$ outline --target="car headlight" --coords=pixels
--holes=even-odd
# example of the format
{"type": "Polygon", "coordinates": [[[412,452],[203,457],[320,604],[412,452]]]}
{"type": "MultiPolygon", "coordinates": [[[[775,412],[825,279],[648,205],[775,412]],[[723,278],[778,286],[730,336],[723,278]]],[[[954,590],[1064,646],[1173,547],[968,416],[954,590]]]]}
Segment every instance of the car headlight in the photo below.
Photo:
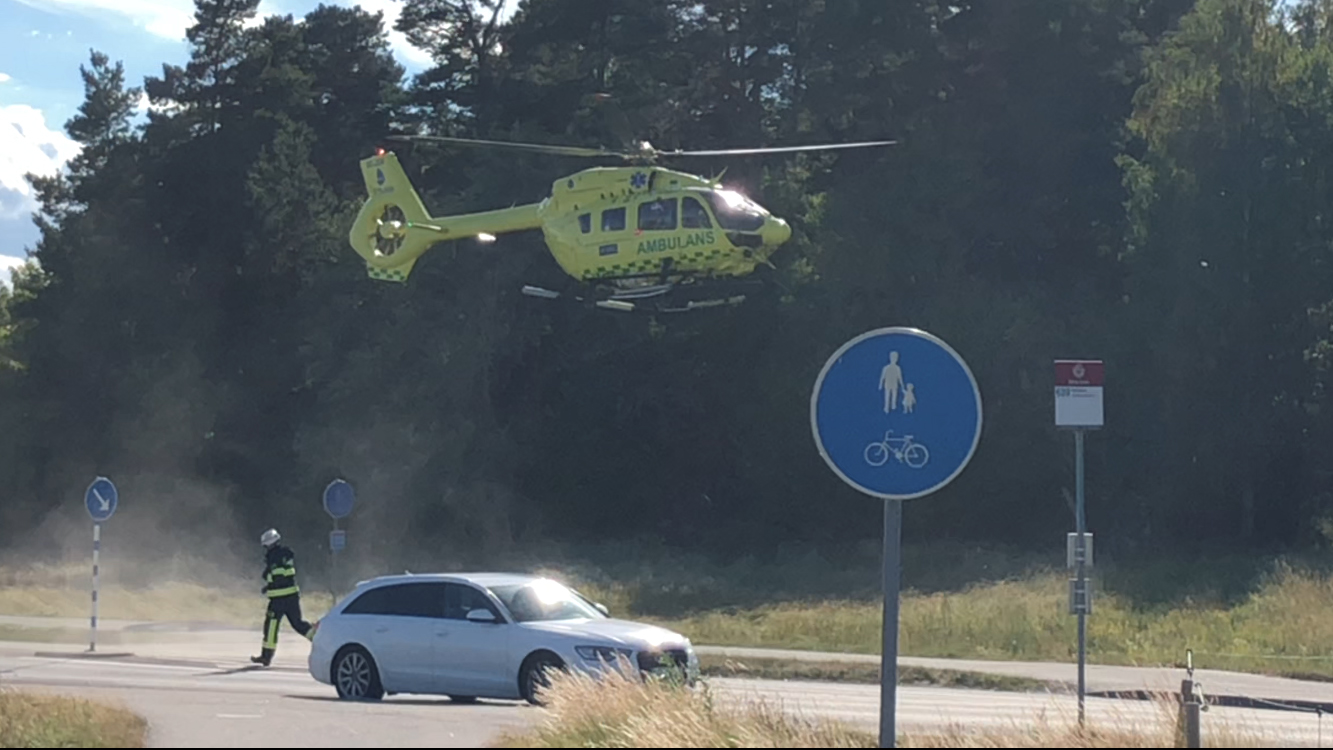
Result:
{"type": "Polygon", "coordinates": [[[609,664],[616,664],[619,657],[623,657],[633,663],[633,650],[601,646],[577,646],[575,650],[582,659],[592,662],[605,662],[609,664]]]}

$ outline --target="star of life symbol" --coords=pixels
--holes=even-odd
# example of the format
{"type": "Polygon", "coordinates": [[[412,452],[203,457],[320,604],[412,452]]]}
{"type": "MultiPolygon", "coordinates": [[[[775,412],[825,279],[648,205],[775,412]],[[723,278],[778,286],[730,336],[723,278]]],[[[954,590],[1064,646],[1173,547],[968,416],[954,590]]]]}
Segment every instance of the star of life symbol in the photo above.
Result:
{"type": "Polygon", "coordinates": [[[1072,369],[1072,373],[1076,379],[1077,378],[1082,379],[1086,373],[1086,367],[1081,363],[1076,363],[1072,369]]]}
{"type": "Polygon", "coordinates": [[[636,172],[631,178],[631,183],[633,187],[637,189],[642,188],[646,185],[647,179],[647,175],[642,172],[636,172]]]}

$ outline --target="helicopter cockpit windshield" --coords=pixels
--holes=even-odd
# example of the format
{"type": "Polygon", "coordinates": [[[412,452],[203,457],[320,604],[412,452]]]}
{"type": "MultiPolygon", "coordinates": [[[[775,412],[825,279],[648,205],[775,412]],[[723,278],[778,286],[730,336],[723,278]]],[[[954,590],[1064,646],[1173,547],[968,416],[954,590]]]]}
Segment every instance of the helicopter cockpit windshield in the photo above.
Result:
{"type": "Polygon", "coordinates": [[[748,232],[757,231],[763,227],[765,219],[765,212],[746,197],[734,191],[728,190],[704,190],[714,209],[718,223],[722,229],[730,231],[743,231],[748,232]]]}

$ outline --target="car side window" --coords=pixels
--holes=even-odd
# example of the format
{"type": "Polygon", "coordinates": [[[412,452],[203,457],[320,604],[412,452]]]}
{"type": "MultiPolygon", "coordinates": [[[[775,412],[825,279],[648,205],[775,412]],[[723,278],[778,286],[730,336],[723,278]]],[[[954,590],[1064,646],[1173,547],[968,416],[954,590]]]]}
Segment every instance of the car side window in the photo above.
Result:
{"type": "Polygon", "coordinates": [[[445,604],[445,589],[442,583],[421,582],[397,584],[378,587],[364,593],[355,600],[344,610],[344,614],[359,614],[393,616],[438,618],[443,616],[445,604]]]}
{"type": "Polygon", "coordinates": [[[475,609],[481,609],[487,611],[493,618],[500,620],[499,614],[488,598],[483,593],[468,585],[449,582],[446,586],[445,605],[445,618],[456,620],[466,620],[469,612],[475,609]]]}

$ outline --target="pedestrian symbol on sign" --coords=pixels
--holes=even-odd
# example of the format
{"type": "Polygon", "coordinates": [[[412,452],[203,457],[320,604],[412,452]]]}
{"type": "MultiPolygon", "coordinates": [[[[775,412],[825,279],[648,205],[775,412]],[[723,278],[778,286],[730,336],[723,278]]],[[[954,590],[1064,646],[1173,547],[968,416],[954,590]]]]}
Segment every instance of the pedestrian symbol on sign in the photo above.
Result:
{"type": "Polygon", "coordinates": [[[878,387],[884,394],[884,413],[889,414],[898,408],[899,392],[902,388],[902,412],[911,413],[917,403],[917,399],[913,384],[905,382],[903,370],[899,363],[900,355],[898,351],[890,351],[889,356],[889,363],[882,368],[878,387]]]}

